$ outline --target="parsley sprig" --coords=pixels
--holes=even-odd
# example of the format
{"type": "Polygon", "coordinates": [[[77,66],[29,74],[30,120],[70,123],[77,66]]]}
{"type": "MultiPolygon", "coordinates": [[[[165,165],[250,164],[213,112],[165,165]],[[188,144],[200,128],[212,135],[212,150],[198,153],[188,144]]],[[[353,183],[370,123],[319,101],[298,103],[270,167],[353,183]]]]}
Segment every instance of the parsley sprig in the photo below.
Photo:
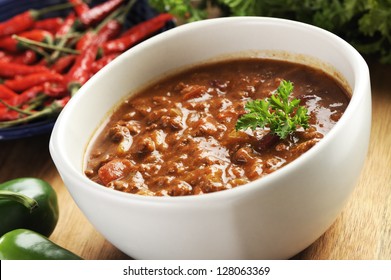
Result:
{"type": "Polygon", "coordinates": [[[239,118],[236,124],[236,130],[245,130],[249,128],[254,130],[258,127],[264,128],[269,126],[271,133],[280,137],[278,138],[285,139],[290,134],[295,131],[300,127],[307,129],[309,126],[308,122],[309,116],[306,107],[300,105],[300,99],[295,98],[289,99],[294,87],[292,82],[283,80],[275,92],[270,97],[263,100],[253,100],[246,103],[245,108],[247,112],[239,118]]]}

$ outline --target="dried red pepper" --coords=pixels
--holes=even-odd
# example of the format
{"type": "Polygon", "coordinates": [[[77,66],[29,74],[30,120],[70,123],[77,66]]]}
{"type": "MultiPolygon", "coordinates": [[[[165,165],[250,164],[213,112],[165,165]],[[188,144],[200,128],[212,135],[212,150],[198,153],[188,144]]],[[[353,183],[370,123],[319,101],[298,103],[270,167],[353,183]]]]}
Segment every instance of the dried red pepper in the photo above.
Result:
{"type": "Polygon", "coordinates": [[[64,97],[64,96],[68,95],[68,90],[65,84],[61,82],[45,82],[43,85],[43,93],[48,96],[53,97],[59,98],[60,97],[64,97]]]}
{"type": "Polygon", "coordinates": [[[11,61],[16,64],[24,64],[29,65],[33,64],[37,62],[39,58],[36,52],[32,50],[25,50],[25,51],[15,54],[14,55],[11,61]]]}
{"type": "Polygon", "coordinates": [[[23,76],[22,78],[17,78],[10,80],[6,80],[4,81],[4,85],[8,87],[8,88],[17,92],[19,91],[23,91],[31,87],[48,82],[63,82],[65,78],[61,75],[57,73],[51,72],[42,72],[40,73],[35,73],[23,76]]]}
{"type": "Polygon", "coordinates": [[[89,6],[82,0],[69,0],[67,1],[73,5],[73,8],[77,16],[79,17],[85,13],[89,11],[89,6]]]}
{"type": "Polygon", "coordinates": [[[43,15],[47,13],[68,8],[73,5],[66,3],[64,4],[60,4],[47,7],[39,10],[33,9],[24,12],[16,15],[9,19],[0,23],[0,37],[19,33],[27,30],[33,27],[36,21],[43,15]]]}
{"type": "Polygon", "coordinates": [[[31,74],[39,72],[50,72],[50,71],[47,67],[38,65],[27,65],[19,64],[8,62],[0,62],[0,77],[8,78],[12,78],[19,75],[24,75],[31,74]]]}
{"type": "Polygon", "coordinates": [[[60,37],[68,33],[72,30],[75,23],[76,17],[75,13],[72,12],[68,14],[61,26],[60,26],[55,34],[55,38],[60,37]]]}
{"type": "Polygon", "coordinates": [[[81,50],[90,44],[95,37],[94,34],[97,34],[96,42],[100,44],[102,43],[115,38],[121,33],[127,14],[130,10],[136,1],[134,0],[130,0],[125,7],[121,7],[111,12],[111,14],[106,17],[95,29],[87,31],[76,44],[76,49],[81,50]]]}
{"type": "Polygon", "coordinates": [[[69,71],[66,76],[66,80],[68,84],[68,88],[73,95],[92,75],[91,69],[92,65],[96,58],[98,51],[99,46],[95,37],[92,43],[82,50],[81,54],[77,57],[75,62],[72,67],[69,71]]]}
{"type": "Polygon", "coordinates": [[[63,24],[64,23],[64,19],[60,17],[53,17],[51,18],[46,18],[35,22],[32,28],[34,29],[38,29],[45,30],[53,34],[55,34],[63,24]]]}
{"type": "MultiPolygon", "coordinates": [[[[30,122],[38,119],[47,118],[58,114],[64,107],[70,99],[70,98],[71,97],[67,96],[60,99],[56,99],[54,100],[50,103],[43,109],[39,111],[25,111],[25,112],[24,116],[13,120],[5,121],[0,122],[0,128],[5,128],[21,124],[30,122]]],[[[23,112],[23,110],[18,110],[18,112],[23,112]]],[[[1,121],[1,117],[0,115],[0,119],[1,121]]],[[[1,115],[1,110],[0,113],[1,115]]]]}
{"type": "Polygon", "coordinates": [[[123,0],[110,0],[90,8],[86,3],[80,0],[68,0],[67,7],[74,4],[72,11],[64,18],[55,17],[44,19],[40,18],[41,14],[48,11],[46,8],[41,10],[31,10],[20,14],[0,24],[0,47],[3,43],[5,50],[0,50],[0,76],[5,79],[0,86],[0,128],[17,125],[40,118],[48,117],[59,112],[72,96],[89,78],[128,48],[159,31],[173,16],[166,14],[161,15],[143,24],[139,24],[121,34],[128,12],[137,0],[129,0],[125,5],[123,0]],[[104,52],[100,48],[105,41],[115,45],[115,40],[122,38],[116,42],[121,47],[113,48],[108,52],[104,52]],[[44,38],[40,37],[28,36],[24,34],[33,34],[38,35],[38,31],[51,37],[44,38]],[[38,43],[47,40],[51,41],[54,35],[55,41],[50,45],[38,43]],[[29,49],[20,48],[21,44],[29,49]],[[17,26],[10,27],[14,22],[17,26]],[[80,32],[84,33],[80,39],[80,32]]]}
{"type": "Polygon", "coordinates": [[[109,21],[99,30],[97,34],[96,34],[94,30],[90,31],[87,31],[77,43],[75,49],[80,51],[87,47],[90,43],[91,44],[93,40],[97,40],[97,43],[101,44],[102,43],[115,38],[120,34],[122,27],[122,26],[118,21],[113,19],[109,21]]]}
{"type": "Polygon", "coordinates": [[[95,31],[87,31],[77,42],[75,46],[75,49],[81,51],[89,45],[96,36],[97,35],[93,32],[95,31]]]}
{"type": "Polygon", "coordinates": [[[153,35],[167,24],[167,22],[173,19],[172,15],[167,13],[163,13],[151,19],[138,24],[132,27],[122,35],[120,38],[109,41],[103,44],[101,48],[103,53],[106,55],[111,53],[115,53],[122,52],[128,49],[143,40],[153,35]]]}
{"type": "Polygon", "coordinates": [[[0,50],[0,61],[3,62],[9,62],[13,60],[14,58],[15,57],[11,54],[5,51],[0,50]]]}
{"type": "Polygon", "coordinates": [[[91,26],[96,24],[100,22],[111,13],[114,11],[123,4],[124,0],[109,0],[107,1],[102,3],[91,8],[87,11],[80,15],[79,14],[79,19],[84,26],[91,26]]]}
{"type": "Polygon", "coordinates": [[[1,106],[3,107],[0,107],[0,120],[1,122],[14,120],[18,119],[20,115],[17,111],[11,110],[5,106],[1,106]]]}
{"type": "MultiPolygon", "coordinates": [[[[51,43],[53,38],[51,33],[45,30],[35,29],[27,31],[18,34],[19,38],[20,37],[39,42],[46,42],[51,43]]],[[[7,51],[16,52],[24,49],[24,45],[12,36],[8,36],[0,39],[0,48],[7,51]]]]}
{"type": "Polygon", "coordinates": [[[21,93],[20,92],[18,100],[17,104],[19,105],[27,102],[35,98],[44,91],[43,85],[36,85],[38,86],[34,86],[27,89],[21,93]]]}
{"type": "Polygon", "coordinates": [[[13,105],[17,104],[18,94],[8,87],[6,85],[0,84],[0,99],[9,104],[13,106],[13,105]]]}
{"type": "Polygon", "coordinates": [[[52,70],[60,74],[64,74],[73,64],[75,61],[77,56],[73,54],[68,54],[70,55],[65,55],[57,59],[51,67],[51,71],[52,70]]]}
{"type": "Polygon", "coordinates": [[[119,53],[112,53],[97,60],[92,64],[91,69],[92,74],[95,74],[105,66],[112,61],[118,56],[121,54],[119,53]]]}

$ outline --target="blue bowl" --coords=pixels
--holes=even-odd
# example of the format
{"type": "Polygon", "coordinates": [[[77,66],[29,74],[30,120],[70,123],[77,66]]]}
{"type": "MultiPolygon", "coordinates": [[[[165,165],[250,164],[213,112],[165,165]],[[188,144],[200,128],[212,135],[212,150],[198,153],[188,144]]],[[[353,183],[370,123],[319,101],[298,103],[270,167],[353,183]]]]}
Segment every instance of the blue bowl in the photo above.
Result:
{"type": "MultiPolygon", "coordinates": [[[[42,134],[50,133],[57,118],[51,118],[8,128],[0,128],[0,141],[29,137],[42,134]]],[[[23,0],[0,0],[0,21],[4,21],[13,16],[29,9],[39,9],[47,6],[59,4],[68,1],[60,0],[31,0],[27,1],[23,0]]],[[[138,0],[134,5],[128,15],[127,21],[125,23],[125,28],[129,28],[131,26],[151,18],[157,15],[157,12],[150,7],[147,0],[138,0]]],[[[69,11],[65,11],[49,13],[45,17],[61,16],[65,16],[69,11]]],[[[161,31],[169,29],[175,26],[174,23],[168,23],[161,31]]],[[[91,6],[96,5],[106,1],[99,0],[91,1],[91,6]]]]}

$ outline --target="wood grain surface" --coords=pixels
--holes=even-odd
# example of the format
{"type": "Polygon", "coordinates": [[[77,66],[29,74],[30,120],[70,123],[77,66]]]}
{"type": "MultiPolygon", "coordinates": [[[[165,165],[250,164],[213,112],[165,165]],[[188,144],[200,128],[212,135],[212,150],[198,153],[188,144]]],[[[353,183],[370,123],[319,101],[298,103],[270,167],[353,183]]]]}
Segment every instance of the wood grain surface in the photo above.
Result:
{"type": "MultiPolygon", "coordinates": [[[[391,74],[391,65],[370,64],[373,102],[373,114],[370,146],[366,162],[356,187],[346,206],[333,225],[315,242],[308,248],[296,255],[293,259],[348,260],[377,260],[384,259],[391,260],[391,88],[390,84],[391,74]]],[[[51,159],[48,148],[50,135],[41,135],[30,138],[4,141],[0,142],[0,182],[20,177],[32,176],[47,180],[55,189],[59,197],[60,216],[57,227],[49,239],[86,259],[98,260],[103,259],[131,259],[108,242],[94,229],[75,204],[63,183],[51,159]]]]}

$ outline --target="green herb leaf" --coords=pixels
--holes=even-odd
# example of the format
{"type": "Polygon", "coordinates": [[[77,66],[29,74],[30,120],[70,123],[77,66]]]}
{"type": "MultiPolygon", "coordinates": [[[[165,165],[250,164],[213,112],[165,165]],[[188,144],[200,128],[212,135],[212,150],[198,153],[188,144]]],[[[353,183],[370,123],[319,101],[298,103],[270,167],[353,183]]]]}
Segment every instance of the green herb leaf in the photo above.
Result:
{"type": "Polygon", "coordinates": [[[158,10],[169,12],[180,18],[183,18],[185,22],[209,18],[208,10],[220,10],[220,16],[260,16],[285,18],[312,24],[328,30],[340,36],[350,43],[359,51],[365,55],[372,56],[385,63],[391,63],[391,0],[306,0],[300,1],[284,0],[184,0],[149,0],[150,4],[158,10]]]}
{"type": "Polygon", "coordinates": [[[283,80],[275,92],[271,96],[271,97],[264,100],[253,100],[246,103],[245,108],[247,112],[239,118],[236,124],[236,130],[245,130],[249,128],[254,130],[258,127],[264,128],[269,127],[272,133],[278,135],[281,139],[285,139],[290,134],[295,131],[300,127],[307,129],[309,126],[308,122],[309,116],[306,107],[300,105],[300,100],[295,98],[293,99],[289,99],[294,87],[292,82],[283,80]]]}

